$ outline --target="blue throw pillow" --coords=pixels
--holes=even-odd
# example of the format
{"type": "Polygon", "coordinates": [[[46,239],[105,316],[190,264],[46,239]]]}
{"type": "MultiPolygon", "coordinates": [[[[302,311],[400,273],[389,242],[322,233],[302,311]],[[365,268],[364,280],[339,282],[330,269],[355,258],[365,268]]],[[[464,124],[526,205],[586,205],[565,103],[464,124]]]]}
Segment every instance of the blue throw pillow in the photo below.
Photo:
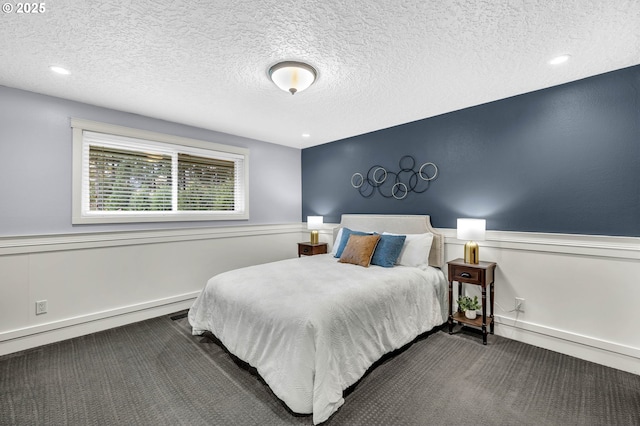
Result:
{"type": "Polygon", "coordinates": [[[340,258],[345,247],[349,239],[349,235],[372,235],[369,233],[358,231],[354,231],[348,228],[344,227],[342,230],[342,234],[341,239],[338,245],[335,255],[336,258],[340,258]]]}
{"type": "Polygon", "coordinates": [[[371,264],[386,267],[393,267],[395,264],[402,250],[406,237],[405,235],[382,235],[374,252],[371,262],[371,264]]]}

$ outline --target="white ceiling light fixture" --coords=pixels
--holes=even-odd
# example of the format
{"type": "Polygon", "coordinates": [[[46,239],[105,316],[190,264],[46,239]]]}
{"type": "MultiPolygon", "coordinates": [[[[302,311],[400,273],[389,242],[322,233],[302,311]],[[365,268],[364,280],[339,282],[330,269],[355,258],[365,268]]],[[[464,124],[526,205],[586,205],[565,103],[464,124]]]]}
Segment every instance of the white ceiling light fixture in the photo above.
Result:
{"type": "Polygon", "coordinates": [[[49,69],[54,72],[63,75],[69,75],[70,73],[70,71],[64,68],[59,66],[58,66],[53,65],[49,66],[49,69]]]}
{"type": "Polygon", "coordinates": [[[571,55],[567,54],[562,54],[564,55],[560,55],[554,58],[549,61],[549,64],[554,65],[558,65],[564,63],[568,61],[571,55]]]}
{"type": "Polygon", "coordinates": [[[306,89],[314,83],[317,77],[317,71],[311,66],[305,63],[293,61],[285,61],[273,65],[268,71],[269,76],[274,83],[282,90],[289,92],[293,95],[306,89]]]}

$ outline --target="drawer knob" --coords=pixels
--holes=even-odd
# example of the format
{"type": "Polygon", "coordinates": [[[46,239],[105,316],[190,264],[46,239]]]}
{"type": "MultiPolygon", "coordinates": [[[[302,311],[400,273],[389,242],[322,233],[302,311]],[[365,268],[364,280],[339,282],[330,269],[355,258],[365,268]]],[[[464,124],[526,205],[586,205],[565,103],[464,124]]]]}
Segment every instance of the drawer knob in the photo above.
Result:
{"type": "Polygon", "coordinates": [[[460,273],[460,276],[464,278],[470,278],[471,276],[471,274],[467,272],[464,272],[460,273]]]}

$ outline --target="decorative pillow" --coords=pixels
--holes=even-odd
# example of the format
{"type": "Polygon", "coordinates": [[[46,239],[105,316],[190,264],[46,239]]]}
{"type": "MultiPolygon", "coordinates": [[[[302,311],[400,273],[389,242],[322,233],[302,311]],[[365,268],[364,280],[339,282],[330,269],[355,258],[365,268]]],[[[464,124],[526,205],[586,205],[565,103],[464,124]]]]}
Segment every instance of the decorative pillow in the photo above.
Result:
{"type": "Polygon", "coordinates": [[[352,235],[349,238],[340,258],[338,261],[342,263],[347,263],[361,266],[368,267],[376,247],[381,237],[380,235],[352,235]]]}
{"type": "MultiPolygon", "coordinates": [[[[396,263],[403,266],[414,266],[412,267],[428,266],[428,261],[433,239],[433,234],[429,233],[425,233],[423,234],[410,234],[406,235],[406,239],[402,250],[396,263]]],[[[385,233],[382,235],[395,235],[397,234],[385,233]]]]}
{"type": "Polygon", "coordinates": [[[341,231],[341,237],[338,241],[338,237],[335,242],[339,242],[338,246],[333,257],[340,258],[345,247],[349,239],[350,235],[371,235],[373,234],[359,231],[354,231],[348,228],[343,227],[341,231]]]}
{"type": "Polygon", "coordinates": [[[386,235],[382,235],[375,250],[370,264],[386,267],[393,267],[399,257],[400,254],[406,239],[406,235],[386,235]]]}

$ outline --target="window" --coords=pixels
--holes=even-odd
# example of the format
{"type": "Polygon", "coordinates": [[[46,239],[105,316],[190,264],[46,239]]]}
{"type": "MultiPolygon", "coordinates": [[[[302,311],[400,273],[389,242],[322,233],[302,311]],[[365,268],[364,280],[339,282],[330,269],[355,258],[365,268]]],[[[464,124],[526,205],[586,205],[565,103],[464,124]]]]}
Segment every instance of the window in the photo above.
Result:
{"type": "Polygon", "coordinates": [[[248,219],[248,149],[223,145],[81,120],[72,119],[74,152],[73,188],[73,223],[98,223],[248,219]]]}

